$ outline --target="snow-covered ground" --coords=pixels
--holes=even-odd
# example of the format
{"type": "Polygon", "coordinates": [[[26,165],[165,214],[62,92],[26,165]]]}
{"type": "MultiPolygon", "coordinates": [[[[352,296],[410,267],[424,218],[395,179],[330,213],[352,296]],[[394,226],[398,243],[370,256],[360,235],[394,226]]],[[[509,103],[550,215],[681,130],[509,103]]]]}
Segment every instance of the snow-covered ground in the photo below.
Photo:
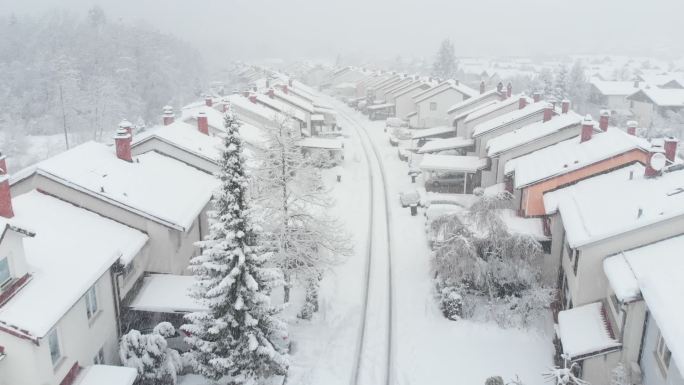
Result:
{"type": "MultiPolygon", "coordinates": [[[[392,240],[393,297],[394,303],[391,384],[450,384],[455,383],[482,384],[488,376],[499,375],[508,380],[519,376],[524,383],[533,385],[545,383],[541,374],[552,365],[553,348],[550,335],[536,331],[500,328],[494,324],[485,324],[468,321],[453,322],[444,318],[433,298],[429,251],[425,237],[423,215],[411,216],[408,209],[402,209],[398,203],[398,192],[417,187],[411,184],[406,163],[398,159],[395,147],[391,147],[383,130],[384,122],[371,122],[361,115],[336,102],[336,107],[341,111],[340,122],[351,137],[346,145],[348,158],[345,165],[346,177],[336,190],[340,217],[354,234],[357,246],[355,255],[326,278],[321,296],[323,308],[313,321],[294,325],[292,336],[297,343],[292,359],[293,365],[288,383],[299,384],[347,384],[353,361],[356,331],[360,324],[359,314],[362,284],[365,237],[367,233],[366,213],[359,209],[366,196],[367,180],[358,141],[350,127],[347,115],[367,129],[381,155],[387,176],[392,240]]],[[[384,335],[387,331],[381,323],[368,324],[367,334],[384,335]]],[[[375,226],[384,226],[383,221],[376,220],[375,226]]],[[[379,366],[382,361],[379,356],[374,362],[379,366]]]]}

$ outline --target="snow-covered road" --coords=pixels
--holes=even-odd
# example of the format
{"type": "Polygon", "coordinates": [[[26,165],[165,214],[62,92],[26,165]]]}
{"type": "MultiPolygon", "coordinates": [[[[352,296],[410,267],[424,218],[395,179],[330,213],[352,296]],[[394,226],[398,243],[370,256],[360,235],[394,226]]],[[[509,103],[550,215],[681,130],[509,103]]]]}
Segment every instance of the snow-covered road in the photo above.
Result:
{"type": "MultiPolygon", "coordinates": [[[[383,130],[384,122],[371,122],[366,117],[336,101],[329,99],[339,112],[338,121],[346,133],[343,183],[335,184],[334,194],[337,203],[333,213],[341,219],[354,237],[355,254],[325,277],[321,291],[321,310],[311,322],[292,321],[292,339],[296,342],[288,384],[307,385],[389,384],[400,385],[483,384],[488,376],[499,375],[508,381],[518,376],[527,385],[540,385],[544,383],[541,373],[551,366],[552,348],[549,336],[534,331],[502,328],[495,325],[466,321],[452,322],[443,317],[433,297],[430,252],[425,239],[423,215],[411,216],[409,210],[399,207],[398,192],[417,186],[410,182],[406,163],[399,160],[396,147],[391,147],[383,130]],[[373,188],[372,202],[369,194],[370,182],[373,188]],[[367,251],[371,241],[370,266],[367,251]],[[373,226],[369,229],[369,218],[372,214],[373,226]],[[386,185],[383,181],[382,169],[385,173],[386,185]],[[391,251],[387,240],[391,238],[391,251]]],[[[332,184],[335,176],[326,174],[332,184]]]]}

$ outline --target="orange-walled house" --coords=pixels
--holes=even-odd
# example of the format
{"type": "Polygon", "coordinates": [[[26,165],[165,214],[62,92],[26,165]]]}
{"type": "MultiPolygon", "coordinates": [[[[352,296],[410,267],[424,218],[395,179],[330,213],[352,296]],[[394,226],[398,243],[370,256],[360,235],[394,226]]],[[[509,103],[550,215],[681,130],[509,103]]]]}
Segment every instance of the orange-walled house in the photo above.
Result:
{"type": "MultiPolygon", "coordinates": [[[[572,184],[584,179],[635,163],[648,164],[650,143],[644,139],[633,136],[615,127],[608,127],[607,117],[602,117],[600,125],[601,131],[594,135],[594,123],[589,116],[582,123],[581,135],[561,142],[507,162],[505,169],[507,189],[513,192],[520,203],[519,208],[521,216],[545,216],[545,211],[543,197],[544,193],[572,184]]],[[[666,140],[664,147],[669,160],[674,160],[677,142],[666,140]]]]}

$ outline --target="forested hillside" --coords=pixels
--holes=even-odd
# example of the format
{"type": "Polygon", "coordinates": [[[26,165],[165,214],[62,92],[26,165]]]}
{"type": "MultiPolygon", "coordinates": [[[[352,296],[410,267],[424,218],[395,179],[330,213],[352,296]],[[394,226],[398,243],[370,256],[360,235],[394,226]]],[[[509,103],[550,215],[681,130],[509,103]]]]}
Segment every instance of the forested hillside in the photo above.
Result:
{"type": "Polygon", "coordinates": [[[87,140],[107,141],[121,119],[126,118],[137,124],[155,124],[163,105],[170,104],[177,108],[201,93],[204,76],[203,64],[200,55],[194,48],[175,37],[157,32],[141,22],[134,23],[108,19],[101,9],[93,8],[83,15],[54,11],[38,16],[0,15],[0,149],[13,160],[11,168],[22,167],[41,158],[87,140]]]}

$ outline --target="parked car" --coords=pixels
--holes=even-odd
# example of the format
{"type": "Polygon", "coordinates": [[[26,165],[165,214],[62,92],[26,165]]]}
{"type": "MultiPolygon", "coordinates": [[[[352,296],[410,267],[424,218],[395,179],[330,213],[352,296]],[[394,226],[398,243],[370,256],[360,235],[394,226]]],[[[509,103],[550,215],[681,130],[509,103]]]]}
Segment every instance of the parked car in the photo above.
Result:
{"type": "Polygon", "coordinates": [[[430,188],[437,189],[441,187],[463,187],[465,180],[465,174],[462,172],[438,171],[434,171],[427,174],[425,180],[425,186],[430,188]]]}

